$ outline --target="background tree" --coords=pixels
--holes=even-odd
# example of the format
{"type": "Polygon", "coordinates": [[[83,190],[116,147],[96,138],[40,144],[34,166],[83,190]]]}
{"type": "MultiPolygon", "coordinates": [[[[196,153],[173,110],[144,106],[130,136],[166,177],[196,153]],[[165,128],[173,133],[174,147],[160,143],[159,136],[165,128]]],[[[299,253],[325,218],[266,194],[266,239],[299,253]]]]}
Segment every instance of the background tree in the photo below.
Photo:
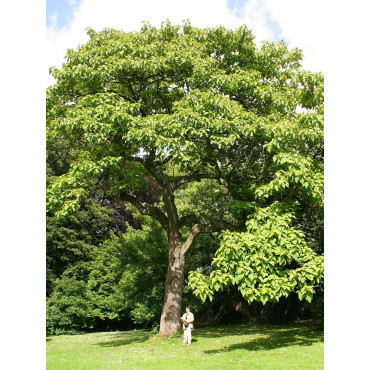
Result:
{"type": "Polygon", "coordinates": [[[48,209],[61,218],[76,212],[82,200],[100,191],[105,195],[133,204],[141,214],[153,217],[167,233],[168,247],[168,265],[159,335],[170,335],[178,331],[184,278],[185,257],[199,235],[227,230],[235,231],[246,230],[245,223],[260,208],[264,208],[277,201],[286,204],[304,199],[320,208],[322,203],[322,76],[300,70],[301,51],[289,50],[284,43],[264,43],[259,50],[254,43],[251,31],[244,26],[234,31],[219,27],[212,29],[198,29],[186,23],[181,27],[165,23],[159,30],[146,24],[139,33],[127,33],[107,29],[99,33],[89,29],[90,40],[75,51],[69,49],[63,69],[50,71],[58,82],[47,91],[48,140],[61,142],[69,148],[72,161],[67,171],[56,179],[48,189],[48,209]],[[185,207],[178,201],[179,195],[193,183],[213,180],[221,190],[211,198],[208,209],[200,213],[195,204],[185,207]],[[307,112],[298,114],[296,108],[304,108],[307,112]]]}
{"type": "Polygon", "coordinates": [[[90,266],[90,272],[88,280],[88,286],[93,298],[94,306],[98,309],[100,318],[124,320],[130,317],[135,324],[142,324],[146,327],[149,323],[153,323],[160,313],[163,299],[165,273],[167,265],[166,236],[160,225],[149,219],[143,222],[142,229],[138,231],[129,226],[125,233],[118,236],[113,235],[95,254],[94,259],[90,266]]]}

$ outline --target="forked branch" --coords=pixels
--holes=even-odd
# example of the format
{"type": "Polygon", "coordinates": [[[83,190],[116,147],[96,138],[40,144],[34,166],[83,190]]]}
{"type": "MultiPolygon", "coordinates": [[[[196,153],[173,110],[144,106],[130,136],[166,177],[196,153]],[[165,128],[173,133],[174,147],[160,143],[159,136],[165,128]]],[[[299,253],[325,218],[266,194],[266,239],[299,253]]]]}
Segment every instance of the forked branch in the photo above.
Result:
{"type": "Polygon", "coordinates": [[[126,194],[120,194],[120,198],[123,200],[128,202],[137,208],[141,215],[148,215],[152,217],[158,221],[165,230],[169,229],[168,228],[168,219],[166,215],[162,212],[162,210],[157,207],[145,204],[141,202],[134,196],[126,194]]]}
{"type": "Polygon", "coordinates": [[[245,231],[245,227],[239,227],[222,220],[218,220],[214,221],[195,224],[192,228],[190,235],[186,241],[183,245],[181,249],[182,254],[185,255],[194,243],[196,239],[200,234],[216,232],[227,230],[236,231],[240,232],[245,231]]]}

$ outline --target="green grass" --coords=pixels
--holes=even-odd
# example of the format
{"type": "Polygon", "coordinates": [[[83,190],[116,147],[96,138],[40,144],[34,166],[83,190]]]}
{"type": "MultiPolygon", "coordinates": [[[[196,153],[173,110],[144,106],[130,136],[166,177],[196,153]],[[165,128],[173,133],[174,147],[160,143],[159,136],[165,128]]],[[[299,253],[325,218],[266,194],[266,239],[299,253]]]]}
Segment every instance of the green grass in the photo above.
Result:
{"type": "Polygon", "coordinates": [[[193,343],[189,345],[182,345],[182,339],[180,335],[170,338],[154,338],[150,331],[140,330],[135,331],[98,333],[47,337],[47,369],[189,369],[225,369],[229,368],[242,369],[324,369],[324,353],[323,332],[310,326],[276,325],[228,325],[209,328],[196,328],[193,332],[193,343]]]}

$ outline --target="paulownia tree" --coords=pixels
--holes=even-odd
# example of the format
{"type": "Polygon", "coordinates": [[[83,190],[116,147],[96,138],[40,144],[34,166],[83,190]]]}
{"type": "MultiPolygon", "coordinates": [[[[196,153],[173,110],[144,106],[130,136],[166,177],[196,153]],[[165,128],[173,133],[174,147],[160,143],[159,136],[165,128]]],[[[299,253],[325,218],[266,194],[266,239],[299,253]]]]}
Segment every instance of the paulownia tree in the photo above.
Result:
{"type": "Polygon", "coordinates": [[[322,117],[323,75],[300,70],[301,52],[297,49],[289,50],[284,43],[264,43],[257,49],[251,31],[244,26],[236,30],[228,30],[222,27],[203,29],[193,27],[186,22],[181,26],[174,26],[167,22],[158,29],[145,23],[140,32],[129,33],[108,29],[98,32],[88,29],[90,40],[76,50],[68,50],[62,69],[50,69],[57,82],[47,90],[47,136],[50,141],[63,143],[63,147],[69,147],[72,163],[68,171],[53,182],[47,190],[48,210],[61,218],[77,210],[82,199],[105,193],[121,202],[133,205],[141,214],[154,217],[168,234],[168,265],[164,302],[160,324],[160,335],[166,336],[178,331],[184,278],[185,256],[199,235],[227,230],[231,232],[247,231],[245,221],[259,209],[277,202],[288,204],[304,199],[321,208],[322,204],[323,121],[322,117]],[[209,212],[198,214],[179,204],[183,190],[197,182],[215,191],[215,197],[210,197],[209,212]]]}

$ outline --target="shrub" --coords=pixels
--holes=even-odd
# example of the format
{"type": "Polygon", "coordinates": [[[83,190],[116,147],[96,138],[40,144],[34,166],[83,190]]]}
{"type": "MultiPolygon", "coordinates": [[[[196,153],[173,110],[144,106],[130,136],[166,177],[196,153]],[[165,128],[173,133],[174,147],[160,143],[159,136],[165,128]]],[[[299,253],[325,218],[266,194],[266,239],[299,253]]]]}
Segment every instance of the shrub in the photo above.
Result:
{"type": "Polygon", "coordinates": [[[77,280],[73,277],[64,277],[56,280],[55,288],[51,296],[47,298],[46,311],[46,325],[48,334],[70,334],[78,332],[81,329],[88,328],[92,328],[95,322],[94,316],[95,316],[90,299],[88,290],[85,282],[77,280]]]}

